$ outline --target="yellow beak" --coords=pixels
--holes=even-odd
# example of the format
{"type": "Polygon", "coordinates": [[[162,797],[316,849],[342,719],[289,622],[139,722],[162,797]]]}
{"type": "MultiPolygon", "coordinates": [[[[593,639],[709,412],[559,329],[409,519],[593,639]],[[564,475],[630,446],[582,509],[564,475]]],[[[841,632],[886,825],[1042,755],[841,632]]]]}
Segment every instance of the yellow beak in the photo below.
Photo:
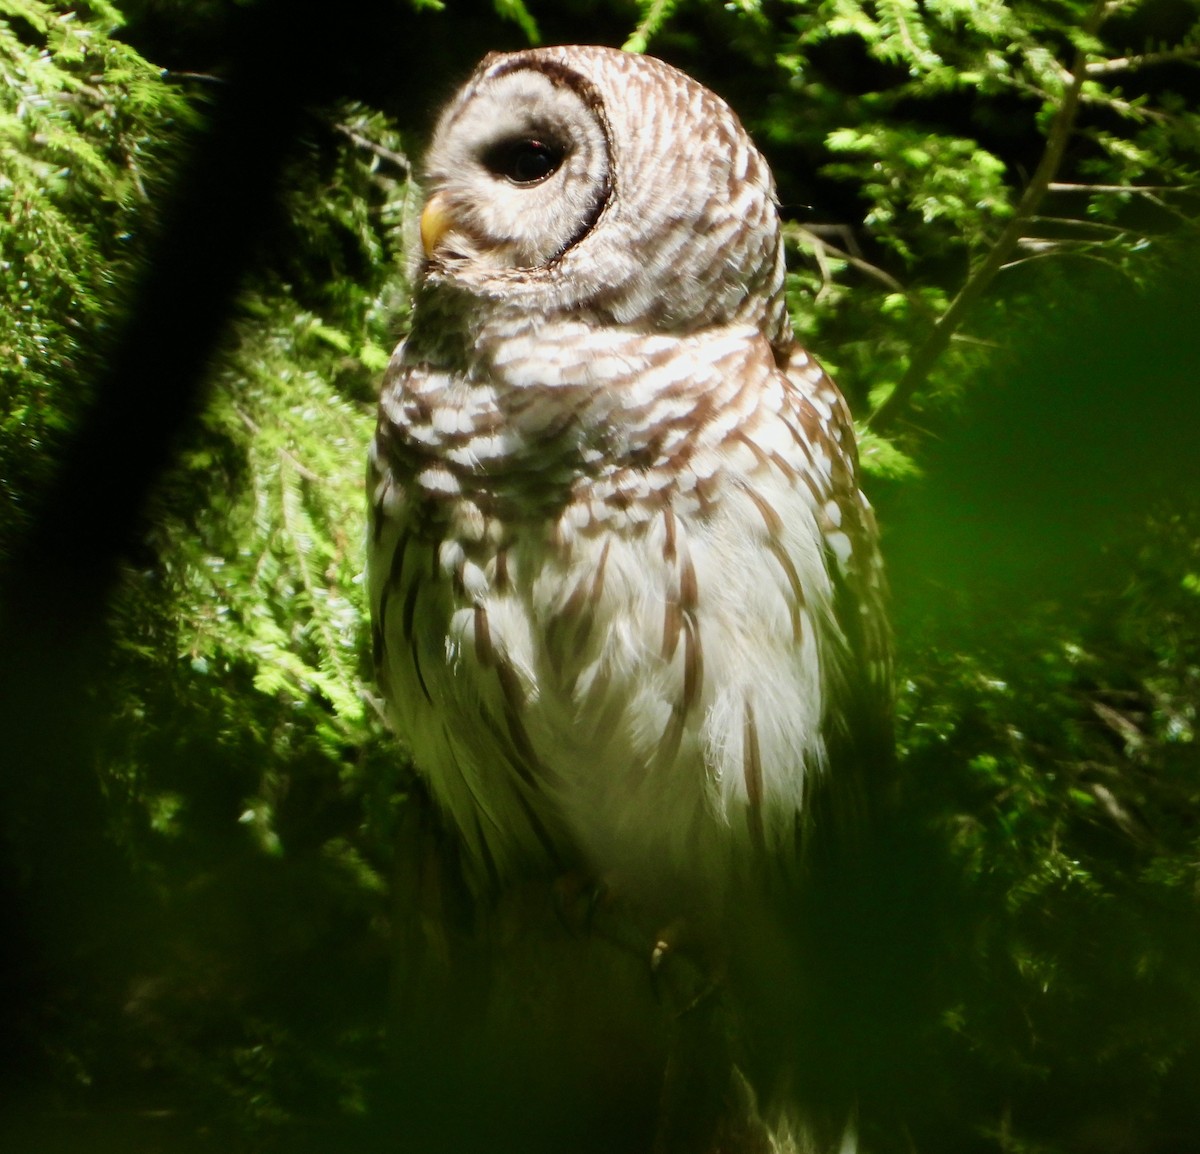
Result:
{"type": "Polygon", "coordinates": [[[442,193],[435,193],[426,202],[420,218],[420,233],[423,249],[427,258],[432,257],[437,246],[453,225],[446,200],[442,193]]]}

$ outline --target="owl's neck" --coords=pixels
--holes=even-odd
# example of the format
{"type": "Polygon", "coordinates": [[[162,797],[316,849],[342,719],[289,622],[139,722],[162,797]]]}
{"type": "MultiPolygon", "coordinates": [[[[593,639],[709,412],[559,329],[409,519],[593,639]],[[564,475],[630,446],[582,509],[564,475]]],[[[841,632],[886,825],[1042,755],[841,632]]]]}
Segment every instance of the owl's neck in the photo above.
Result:
{"type": "Polygon", "coordinates": [[[558,326],[601,332],[638,333],[648,337],[701,338],[706,334],[744,325],[756,330],[770,344],[782,364],[795,341],[785,297],[785,266],[782,239],[776,234],[769,259],[765,259],[749,281],[735,280],[708,293],[702,303],[672,289],[650,292],[638,265],[609,271],[613,282],[589,286],[584,279],[559,269],[465,269],[449,263],[426,267],[415,289],[411,346],[426,364],[468,373],[486,347],[506,341],[513,333],[543,332],[549,342],[558,326]]]}
{"type": "Polygon", "coordinates": [[[771,344],[750,325],[723,326],[680,335],[596,323],[595,318],[528,316],[511,309],[477,310],[468,315],[428,311],[419,317],[382,399],[381,426],[394,470],[409,484],[430,476],[430,499],[456,494],[507,505],[510,496],[526,508],[532,493],[540,494],[539,502],[568,502],[577,483],[613,493],[613,500],[666,499],[676,485],[690,485],[702,497],[714,450],[759,420],[757,408],[767,381],[778,376],[771,344]]]}

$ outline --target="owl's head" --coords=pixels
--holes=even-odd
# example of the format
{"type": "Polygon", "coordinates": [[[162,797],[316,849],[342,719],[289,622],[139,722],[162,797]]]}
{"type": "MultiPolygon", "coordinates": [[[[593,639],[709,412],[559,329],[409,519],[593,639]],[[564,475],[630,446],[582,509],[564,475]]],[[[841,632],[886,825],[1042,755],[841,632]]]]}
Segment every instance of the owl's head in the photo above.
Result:
{"type": "Polygon", "coordinates": [[[664,62],[600,47],[567,46],[488,56],[442,114],[426,159],[427,204],[422,219],[426,286],[445,284],[479,298],[553,314],[576,312],[607,322],[683,332],[712,324],[755,323],[773,340],[784,341],[782,249],[770,170],[730,108],[711,92],[664,62]]]}

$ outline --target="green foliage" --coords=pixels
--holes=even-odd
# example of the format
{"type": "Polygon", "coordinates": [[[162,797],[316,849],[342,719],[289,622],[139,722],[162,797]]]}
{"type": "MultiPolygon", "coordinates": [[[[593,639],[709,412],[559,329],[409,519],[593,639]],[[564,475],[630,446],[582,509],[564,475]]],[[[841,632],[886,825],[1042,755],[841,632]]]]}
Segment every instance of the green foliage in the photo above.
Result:
{"type": "Polygon", "coordinates": [[[986,243],[997,221],[1013,212],[1003,180],[1005,164],[971,140],[931,135],[920,128],[874,125],[833,130],[825,141],[830,151],[853,159],[825,166],[826,175],[856,181],[871,205],[864,222],[880,242],[910,262],[916,258],[906,239],[915,232],[944,252],[959,244],[974,249],[986,243]],[[927,226],[941,225],[937,231],[927,226]]]}
{"type": "Polygon", "coordinates": [[[154,606],[134,580],[120,606],[138,632],[166,629],[173,642],[170,660],[186,671],[186,700],[213,697],[235,732],[255,734],[262,746],[262,783],[248,794],[241,818],[263,847],[276,854],[287,850],[275,828],[275,800],[285,792],[289,762],[316,754],[344,784],[354,775],[346,763],[378,738],[379,729],[362,676],[363,630],[359,584],[363,561],[361,463],[372,424],[373,389],[405,312],[406,276],[396,242],[412,224],[415,202],[399,137],[382,116],[348,105],[314,128],[314,138],[290,185],[289,231],[272,242],[277,264],[246,294],[231,344],[221,358],[203,424],[166,484],[154,542],[166,601],[154,606]],[[171,617],[137,623],[146,610],[171,617]]]}
{"type": "Polygon", "coordinates": [[[532,44],[538,44],[541,38],[538,26],[523,0],[493,0],[493,4],[496,11],[500,16],[517,24],[520,28],[528,41],[532,44]]]}
{"type": "Polygon", "coordinates": [[[1200,1017],[1200,936],[1195,931],[1197,837],[1192,817],[1200,797],[1200,764],[1194,730],[1200,698],[1200,615],[1185,577],[1197,556],[1200,522],[1194,503],[1152,519],[1136,552],[1111,586],[1096,589],[1086,605],[1041,604],[1000,627],[959,604],[955,624],[943,620],[933,630],[940,647],[909,655],[900,701],[904,758],[913,771],[909,788],[924,792],[971,884],[976,910],[963,935],[968,974],[946,1015],[964,1082],[1005,1087],[994,1098],[998,1115],[981,1129],[1053,1150],[1080,1148],[1072,1131],[1157,1133],[1156,1111],[1191,1084],[1200,1065],[1193,1028],[1200,1017]]]}
{"type": "Polygon", "coordinates": [[[0,434],[0,543],[11,539],[27,495],[46,479],[55,448],[84,400],[79,385],[94,367],[112,307],[130,274],[136,248],[131,231],[155,190],[162,157],[171,151],[179,128],[191,119],[190,107],[153,67],[110,34],[122,21],[115,7],[106,3],[79,5],[71,12],[41,0],[4,0],[0,5],[0,255],[0,434]]]}
{"type": "Polygon", "coordinates": [[[638,25],[623,45],[624,50],[637,53],[646,52],[650,42],[664,27],[676,6],[677,0],[640,0],[639,7],[642,15],[638,25]]]}
{"type": "Polygon", "coordinates": [[[816,344],[844,348],[866,342],[873,355],[843,359],[841,381],[850,394],[878,410],[871,420],[882,431],[911,405],[927,413],[956,398],[979,362],[962,337],[1004,342],[1037,306],[1045,287],[1029,264],[1047,260],[1098,261],[1145,282],[1171,253],[1179,229],[1196,229],[1200,124],[1193,94],[1200,51],[1200,14],[1188,7],[1182,29],[1168,46],[1155,38],[1153,10],[1144,5],[990,3],[831,0],[825,3],[790,3],[792,35],[773,33],[775,60],[789,78],[757,126],[768,141],[827,158],[820,172],[849,190],[862,206],[859,220],[810,221],[793,233],[802,254],[817,264],[796,273],[823,308],[802,310],[800,320],[816,344]],[[1005,314],[979,297],[1001,268],[1005,314]],[[1046,135],[1037,173],[1026,150],[1031,129],[1046,135]],[[835,64],[866,59],[847,85],[835,64]],[[853,291],[852,297],[830,291],[831,272],[853,291]],[[901,395],[884,410],[879,408],[902,379],[901,395]],[[958,107],[948,132],[946,112],[952,100],[958,107]],[[951,312],[956,292],[968,307],[951,312]],[[875,320],[886,310],[886,336],[875,320]],[[1067,94],[1077,80],[1078,106],[1067,94]]]}
{"type": "Polygon", "coordinates": [[[413,225],[414,196],[399,136],[382,115],[345,105],[312,125],[308,147],[289,179],[289,228],[268,243],[274,261],[245,296],[231,342],[219,360],[205,417],[158,498],[152,565],[128,575],[115,607],[119,664],[105,695],[113,716],[100,769],[120,841],[160,907],[159,951],[132,1026],[136,1047],[159,1047],[160,1077],[187,1090],[182,1112],[207,1112],[237,1132],[277,1128],[294,1119],[362,1110],[365,1076],[379,1061],[386,884],[396,812],[408,783],[406,763],[380,722],[364,672],[362,461],[372,426],[374,387],[405,311],[406,275],[397,242],[413,225]],[[162,1016],[210,1018],[217,1042],[155,1036],[162,1016]],[[308,976],[284,1003],[268,992],[272,966],[308,957],[308,976]],[[340,1016],[324,1017],[339,966],[357,974],[355,992],[339,992],[340,1016]],[[232,920],[216,945],[196,931],[232,920]],[[208,964],[217,976],[197,987],[196,966],[208,964]]]}
{"type": "MultiPolygon", "coordinates": [[[[264,241],[269,263],[243,295],[240,317],[215,371],[210,404],[158,498],[143,565],[127,574],[112,611],[115,645],[110,679],[87,689],[107,715],[96,766],[109,810],[109,821],[153,928],[127,979],[138,989],[114,1037],[104,1004],[81,1011],[88,1027],[45,1039],[66,1083],[111,1088],[147,1058],[170,1099],[187,1086],[180,1110],[259,1129],[327,1101],[362,1102],[360,1069],[378,1058],[377,1003],[335,1025],[262,1003],[264,958],[323,954],[314,974],[349,949],[365,990],[380,990],[366,975],[382,972],[382,904],[391,828],[405,782],[406,763],[382,728],[363,677],[361,461],[372,425],[374,391],[407,309],[402,237],[412,224],[415,196],[398,132],[377,112],[346,104],[314,119],[291,179],[287,230],[264,241]]],[[[120,17],[107,5],[76,16],[32,0],[0,5],[0,170],[4,369],[0,549],[20,530],[20,513],[50,476],[57,447],[90,399],[82,385],[95,372],[119,320],[181,134],[203,111],[131,48],[110,36],[120,17]]]]}

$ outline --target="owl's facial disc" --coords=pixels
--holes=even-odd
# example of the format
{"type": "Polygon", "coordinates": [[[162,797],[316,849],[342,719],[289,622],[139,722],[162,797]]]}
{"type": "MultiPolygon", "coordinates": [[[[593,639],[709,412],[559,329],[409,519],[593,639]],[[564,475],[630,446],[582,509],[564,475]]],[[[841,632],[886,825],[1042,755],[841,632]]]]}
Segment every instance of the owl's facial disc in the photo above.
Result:
{"type": "MultiPolygon", "coordinates": [[[[515,187],[531,188],[550,178],[561,166],[567,150],[557,143],[526,134],[494,144],[481,158],[485,167],[497,177],[505,179],[515,187]]],[[[420,234],[426,258],[432,258],[439,244],[456,224],[449,199],[444,192],[436,192],[427,200],[420,219],[420,234]]]]}
{"type": "Polygon", "coordinates": [[[522,67],[483,76],[469,99],[452,106],[438,126],[427,160],[429,199],[422,216],[421,233],[426,255],[452,276],[455,270],[537,268],[553,261],[590,231],[609,194],[610,159],[605,131],[595,107],[583,90],[583,81],[572,74],[522,67]]]}

